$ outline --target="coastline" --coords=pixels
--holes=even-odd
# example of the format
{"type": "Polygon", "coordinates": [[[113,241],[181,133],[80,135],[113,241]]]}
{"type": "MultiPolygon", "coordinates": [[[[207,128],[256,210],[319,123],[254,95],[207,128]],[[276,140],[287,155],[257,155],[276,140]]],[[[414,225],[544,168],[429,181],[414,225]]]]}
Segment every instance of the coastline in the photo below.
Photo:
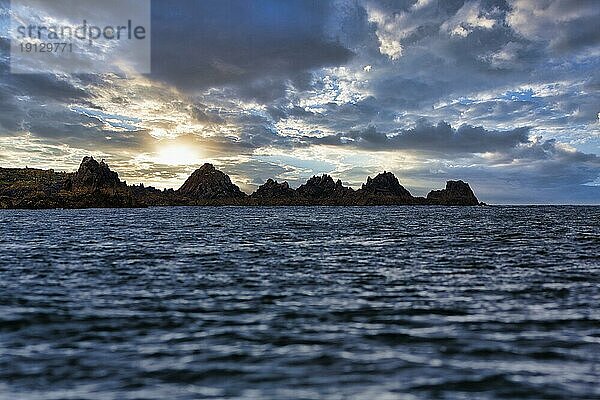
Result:
{"type": "Polygon", "coordinates": [[[140,184],[130,186],[120,180],[118,174],[110,169],[104,161],[98,162],[92,157],[85,157],[77,172],[71,173],[37,169],[0,168],[0,209],[76,209],[99,208],[139,208],[169,206],[241,206],[258,207],[313,206],[389,206],[405,205],[426,206],[487,206],[478,200],[468,183],[461,180],[448,181],[444,189],[431,191],[426,197],[416,197],[403,187],[392,172],[383,172],[374,178],[368,177],[366,182],[357,190],[344,186],[340,180],[334,181],[330,175],[315,176],[296,189],[292,189],[287,182],[279,183],[271,178],[250,195],[243,192],[231,181],[230,177],[210,164],[205,164],[194,172],[179,189],[160,190],[140,184]]]}

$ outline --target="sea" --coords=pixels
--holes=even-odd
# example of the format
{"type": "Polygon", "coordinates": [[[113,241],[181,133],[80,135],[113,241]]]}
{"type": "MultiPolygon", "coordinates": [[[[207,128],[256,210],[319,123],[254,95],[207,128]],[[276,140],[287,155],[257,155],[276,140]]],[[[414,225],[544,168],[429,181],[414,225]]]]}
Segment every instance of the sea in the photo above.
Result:
{"type": "Polygon", "coordinates": [[[600,399],[600,207],[541,206],[533,207],[213,207],[28,211],[0,211],[0,400],[135,399],[600,399]]]}

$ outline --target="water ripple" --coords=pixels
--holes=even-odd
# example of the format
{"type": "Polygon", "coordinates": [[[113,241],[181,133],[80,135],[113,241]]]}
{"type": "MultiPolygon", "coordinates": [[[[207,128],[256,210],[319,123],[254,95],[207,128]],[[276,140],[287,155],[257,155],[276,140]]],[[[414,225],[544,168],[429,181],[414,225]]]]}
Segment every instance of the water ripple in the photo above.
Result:
{"type": "Polygon", "coordinates": [[[467,399],[592,399],[600,396],[600,207],[521,207],[475,208],[410,207],[162,208],[142,210],[0,211],[0,399],[197,399],[201,398],[294,399],[467,399]]]}

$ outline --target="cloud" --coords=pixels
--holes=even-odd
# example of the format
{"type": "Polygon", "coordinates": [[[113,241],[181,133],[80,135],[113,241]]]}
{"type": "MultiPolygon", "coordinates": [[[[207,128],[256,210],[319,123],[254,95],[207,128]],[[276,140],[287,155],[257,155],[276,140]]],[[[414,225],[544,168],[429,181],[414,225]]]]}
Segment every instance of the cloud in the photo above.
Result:
{"type": "Polygon", "coordinates": [[[387,56],[390,60],[395,61],[399,60],[405,51],[402,42],[410,37],[423,23],[431,15],[429,6],[431,2],[418,2],[409,7],[407,2],[397,4],[393,11],[389,9],[389,4],[377,2],[366,2],[366,8],[369,22],[375,25],[375,32],[379,45],[379,50],[381,54],[387,56]]]}
{"type": "Polygon", "coordinates": [[[169,83],[185,91],[197,91],[210,87],[229,85],[239,86],[248,92],[257,92],[256,97],[270,100],[282,93],[264,93],[266,82],[274,89],[277,80],[293,79],[298,74],[325,66],[342,64],[349,60],[353,53],[324,35],[331,1],[313,1],[291,0],[283,2],[275,0],[252,2],[241,0],[231,0],[223,2],[207,2],[191,0],[183,0],[175,2],[153,1],[152,58],[153,77],[169,83]]]}
{"type": "Polygon", "coordinates": [[[467,1],[456,13],[455,15],[448,19],[441,25],[440,29],[452,35],[456,35],[465,37],[472,33],[474,29],[492,29],[497,22],[496,19],[486,16],[481,9],[481,3],[478,1],[467,1]]]}
{"type": "Polygon", "coordinates": [[[420,122],[415,128],[403,130],[387,134],[379,132],[372,126],[363,131],[357,131],[321,138],[313,139],[314,143],[339,146],[349,146],[363,149],[376,150],[420,150],[428,152],[446,154],[461,154],[495,152],[503,152],[528,142],[529,128],[517,128],[508,132],[488,131],[483,128],[464,125],[456,129],[452,128],[448,123],[442,122],[435,125],[431,125],[425,122],[420,122]]]}
{"type": "Polygon", "coordinates": [[[600,44],[600,37],[598,33],[598,20],[600,16],[600,3],[595,0],[541,0],[537,1],[523,0],[511,0],[510,4],[512,9],[506,19],[508,24],[517,32],[527,39],[534,41],[544,41],[549,43],[551,48],[557,51],[563,52],[600,44]]]}
{"type": "Polygon", "coordinates": [[[481,195],[502,203],[519,203],[534,204],[538,203],[595,204],[600,195],[600,187],[588,185],[600,177],[600,157],[594,154],[586,154],[557,141],[535,138],[528,143],[517,147],[505,154],[499,154],[480,160],[473,160],[472,166],[456,168],[452,173],[458,176],[463,176],[475,183],[481,195]]]}
{"type": "Polygon", "coordinates": [[[216,113],[209,110],[207,106],[200,104],[196,105],[190,106],[191,112],[196,121],[203,123],[214,124],[221,124],[226,123],[224,119],[216,113]]]}

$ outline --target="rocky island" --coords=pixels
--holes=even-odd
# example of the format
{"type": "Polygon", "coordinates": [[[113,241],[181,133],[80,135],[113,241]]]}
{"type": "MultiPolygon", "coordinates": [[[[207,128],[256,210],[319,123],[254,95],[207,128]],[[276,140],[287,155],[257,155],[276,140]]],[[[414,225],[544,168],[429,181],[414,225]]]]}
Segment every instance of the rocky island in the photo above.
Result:
{"type": "Polygon", "coordinates": [[[402,186],[393,173],[385,172],[370,179],[357,190],[344,186],[340,180],[335,181],[330,175],[315,176],[296,189],[292,189],[287,182],[280,183],[270,179],[249,196],[232,182],[229,176],[209,164],[205,164],[194,172],[178,190],[169,189],[161,190],[141,185],[128,186],[104,161],[98,162],[92,157],[85,157],[76,173],[56,172],[52,170],[0,168],[0,209],[101,208],[122,208],[164,206],[223,206],[228,205],[251,206],[294,206],[327,205],[348,206],[407,205],[476,206],[480,203],[468,184],[462,181],[448,181],[445,189],[430,192],[427,197],[415,197],[402,186]]]}

